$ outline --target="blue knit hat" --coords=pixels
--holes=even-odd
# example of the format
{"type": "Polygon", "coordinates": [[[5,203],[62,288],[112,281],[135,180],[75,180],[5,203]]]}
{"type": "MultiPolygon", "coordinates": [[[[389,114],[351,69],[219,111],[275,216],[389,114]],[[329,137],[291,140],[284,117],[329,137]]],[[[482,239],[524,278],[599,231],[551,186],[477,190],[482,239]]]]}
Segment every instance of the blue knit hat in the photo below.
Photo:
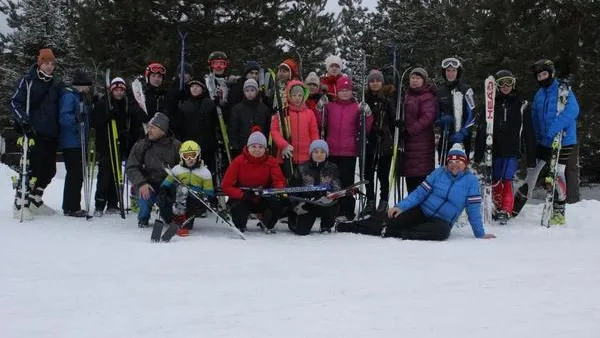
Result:
{"type": "Polygon", "coordinates": [[[312,153],[315,149],[319,148],[324,150],[327,156],[329,156],[329,149],[328,145],[326,141],[321,139],[317,139],[319,140],[314,140],[310,145],[309,149],[309,153],[312,154],[312,153]]]}
{"type": "Polygon", "coordinates": [[[464,150],[462,145],[459,143],[455,143],[449,151],[447,157],[446,161],[453,160],[459,160],[465,163],[465,165],[468,165],[469,161],[467,156],[464,150]]]}
{"type": "Polygon", "coordinates": [[[250,60],[252,61],[247,61],[245,66],[244,73],[246,75],[250,72],[254,70],[259,71],[261,67],[260,68],[260,64],[256,61],[254,61],[250,60]]]}

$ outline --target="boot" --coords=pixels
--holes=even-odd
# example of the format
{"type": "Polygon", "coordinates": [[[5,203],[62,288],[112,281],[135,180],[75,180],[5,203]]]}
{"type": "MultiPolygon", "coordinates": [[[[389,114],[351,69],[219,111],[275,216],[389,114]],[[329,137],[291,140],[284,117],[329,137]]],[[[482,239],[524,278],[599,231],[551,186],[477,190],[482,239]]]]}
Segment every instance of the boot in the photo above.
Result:
{"type": "Polygon", "coordinates": [[[98,209],[96,209],[93,214],[93,216],[97,218],[102,217],[104,213],[103,212],[102,210],[98,209]]]}
{"type": "Polygon", "coordinates": [[[63,213],[65,216],[81,218],[83,217],[87,217],[88,215],[87,211],[83,210],[75,210],[71,211],[64,211],[63,213]]]}
{"type": "Polygon", "coordinates": [[[502,225],[506,225],[509,219],[509,213],[503,210],[501,210],[496,213],[496,220],[502,225]]]}
{"type": "Polygon", "coordinates": [[[364,217],[368,215],[372,215],[374,213],[375,209],[375,201],[373,200],[368,200],[365,207],[360,213],[359,216],[360,218],[364,217]]]}
{"type": "Polygon", "coordinates": [[[565,216],[565,201],[556,201],[555,199],[553,206],[553,213],[550,224],[553,225],[565,225],[566,221],[565,216]]]}
{"type": "Polygon", "coordinates": [[[56,214],[56,210],[49,207],[43,202],[42,198],[44,189],[38,187],[32,190],[32,194],[30,197],[31,204],[30,208],[33,214],[36,215],[51,216],[56,214]]]}

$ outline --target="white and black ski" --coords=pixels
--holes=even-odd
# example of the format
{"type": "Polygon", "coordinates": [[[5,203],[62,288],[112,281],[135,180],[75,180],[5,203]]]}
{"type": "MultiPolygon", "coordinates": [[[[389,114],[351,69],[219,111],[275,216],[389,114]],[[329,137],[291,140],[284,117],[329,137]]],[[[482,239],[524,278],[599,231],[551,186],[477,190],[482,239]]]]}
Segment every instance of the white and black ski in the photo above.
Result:
{"type": "Polygon", "coordinates": [[[243,191],[252,191],[259,195],[268,195],[287,194],[291,194],[312,192],[316,192],[327,191],[331,188],[327,185],[319,185],[317,186],[303,186],[297,187],[275,188],[270,188],[266,189],[245,187],[239,188],[243,191]]]}
{"type": "Polygon", "coordinates": [[[482,206],[483,210],[484,222],[487,226],[492,223],[493,216],[495,207],[493,202],[492,193],[492,182],[493,152],[494,111],[495,107],[496,84],[493,75],[486,78],[484,85],[485,93],[485,110],[486,132],[485,152],[484,159],[485,167],[483,175],[483,201],[482,206]]]}
{"type": "Polygon", "coordinates": [[[369,183],[368,180],[362,180],[362,181],[355,183],[352,185],[337,191],[332,192],[320,198],[315,200],[294,196],[288,196],[288,199],[324,207],[327,207],[335,204],[337,200],[346,196],[354,195],[360,192],[360,187],[365,185],[369,183]]]}

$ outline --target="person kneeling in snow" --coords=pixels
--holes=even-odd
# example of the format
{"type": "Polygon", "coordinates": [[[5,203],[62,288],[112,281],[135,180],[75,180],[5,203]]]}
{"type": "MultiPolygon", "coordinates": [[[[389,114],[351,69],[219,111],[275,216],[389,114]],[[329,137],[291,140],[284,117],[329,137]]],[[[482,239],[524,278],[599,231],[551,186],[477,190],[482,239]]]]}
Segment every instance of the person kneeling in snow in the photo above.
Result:
{"type": "Polygon", "coordinates": [[[168,224],[175,222],[179,227],[177,233],[180,236],[187,236],[189,230],[193,229],[193,216],[200,215],[207,209],[202,203],[189,192],[190,189],[197,193],[200,197],[214,198],[214,191],[211,173],[200,158],[201,147],[194,141],[188,140],[183,143],[178,151],[182,161],[171,170],[176,178],[184,184],[180,184],[170,175],[165,178],[160,187],[157,201],[160,211],[161,219],[168,224]]]}
{"type": "MultiPolygon", "coordinates": [[[[310,145],[310,160],[298,167],[295,180],[299,186],[328,185],[332,191],[337,191],[341,190],[341,183],[339,177],[339,172],[337,165],[327,160],[329,150],[328,145],[325,140],[315,140],[310,145]]],[[[293,208],[288,217],[288,226],[291,231],[299,235],[308,235],[313,227],[317,217],[321,217],[320,226],[320,232],[330,232],[334,225],[335,219],[339,210],[339,205],[337,202],[330,206],[324,206],[312,205],[306,202],[300,202],[293,208]]],[[[326,196],[327,192],[312,192],[301,195],[305,197],[317,199],[321,197],[326,196]]]]}
{"type": "Polygon", "coordinates": [[[284,188],[286,184],[285,178],[275,158],[266,153],[267,139],[260,131],[260,127],[254,127],[252,132],[248,138],[247,146],[231,163],[227,169],[222,181],[222,191],[230,198],[228,202],[231,207],[231,213],[234,224],[240,231],[244,232],[250,213],[262,213],[263,230],[267,233],[272,233],[284,205],[283,201],[275,197],[261,196],[260,189],[275,188],[284,188]],[[242,190],[242,186],[249,189],[242,190]]]}
{"type": "Polygon", "coordinates": [[[475,237],[480,238],[495,238],[494,234],[486,234],[484,228],[481,215],[481,199],[479,182],[476,176],[467,170],[468,159],[465,152],[460,144],[455,144],[448,153],[446,166],[437,168],[412,192],[394,207],[388,210],[386,222],[382,223],[364,222],[339,223],[335,230],[339,232],[351,232],[382,236],[383,237],[396,237],[408,240],[429,240],[442,241],[448,239],[452,227],[465,208],[475,237]]]}

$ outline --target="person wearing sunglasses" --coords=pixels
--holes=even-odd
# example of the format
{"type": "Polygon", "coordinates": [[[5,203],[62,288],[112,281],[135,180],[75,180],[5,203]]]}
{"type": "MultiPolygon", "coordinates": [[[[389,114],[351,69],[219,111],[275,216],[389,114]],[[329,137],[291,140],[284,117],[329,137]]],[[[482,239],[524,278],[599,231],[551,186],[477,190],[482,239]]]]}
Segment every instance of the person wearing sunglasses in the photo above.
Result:
{"type": "Polygon", "coordinates": [[[18,218],[23,207],[23,219],[32,219],[37,215],[52,215],[56,212],[42,201],[44,191],[56,173],[56,153],[58,144],[59,128],[59,97],[62,84],[53,76],[57,60],[51,49],[41,49],[36,62],[20,80],[16,89],[10,100],[9,108],[12,112],[16,132],[28,138],[29,152],[29,177],[37,177],[33,188],[27,183],[25,193],[17,189],[13,209],[13,216],[18,218]],[[25,194],[24,203],[20,204],[21,194],[25,194]],[[28,109],[28,103],[32,103],[28,109]]]}
{"type": "MultiPolygon", "coordinates": [[[[445,154],[452,144],[457,143],[461,143],[465,146],[465,150],[468,156],[471,150],[471,128],[474,124],[474,112],[475,104],[473,91],[469,85],[463,82],[462,75],[464,70],[461,61],[455,58],[451,57],[443,60],[441,64],[442,73],[444,81],[438,88],[437,95],[439,103],[439,108],[438,117],[436,123],[440,128],[435,133],[439,136],[435,138],[442,140],[438,143],[438,150],[440,154],[445,154]],[[462,102],[457,104],[461,111],[456,111],[454,101],[454,91],[461,92],[463,97],[462,102]],[[441,149],[443,145],[447,145],[445,149],[441,149]],[[448,136],[444,141],[444,135],[448,136]]],[[[443,161],[443,157],[439,161],[443,161]]]]}
{"type": "MultiPolygon", "coordinates": [[[[570,86],[564,81],[556,79],[554,63],[547,59],[540,59],[531,66],[531,70],[540,87],[533,98],[531,112],[534,133],[537,145],[536,152],[536,166],[528,170],[525,184],[519,188],[515,210],[517,214],[530,196],[540,173],[545,165],[551,162],[553,142],[560,140],[560,151],[558,157],[556,190],[553,202],[553,213],[551,217],[550,224],[560,225],[565,224],[565,209],[567,190],[565,172],[570,157],[574,154],[574,150],[577,145],[577,119],[579,115],[579,106],[576,98],[570,86]]],[[[552,178],[545,183],[552,185],[552,178]]]]}
{"type": "Polygon", "coordinates": [[[468,160],[461,144],[456,143],[450,150],[446,159],[446,165],[435,169],[415,190],[389,210],[385,221],[358,221],[346,223],[339,223],[336,227],[337,232],[350,232],[389,237],[394,237],[409,240],[421,240],[442,241],[448,239],[453,226],[463,211],[465,209],[475,238],[490,239],[496,236],[492,234],[486,233],[481,214],[481,199],[479,179],[468,170],[468,160]]]}
{"type": "MultiPolygon", "coordinates": [[[[523,124],[522,120],[527,103],[515,89],[516,83],[516,78],[510,70],[500,70],[495,75],[497,92],[494,107],[494,121],[492,159],[492,194],[496,212],[494,216],[501,224],[505,224],[513,213],[514,203],[513,180],[519,165],[518,159],[521,154],[521,132],[523,124]]],[[[475,162],[481,164],[484,158],[486,133],[486,125],[485,116],[481,116],[476,142],[475,162]]]]}
{"type": "Polygon", "coordinates": [[[159,208],[162,221],[166,224],[170,225],[174,222],[178,227],[177,234],[183,237],[188,236],[189,230],[193,229],[194,220],[192,217],[203,215],[206,209],[204,205],[189,193],[189,188],[209,200],[214,200],[214,190],[212,176],[211,172],[204,164],[200,157],[201,150],[200,146],[194,140],[187,140],[180,145],[179,154],[181,161],[171,170],[177,179],[186,185],[178,185],[176,180],[169,175],[165,178],[160,186],[157,201],[159,208]]]}

